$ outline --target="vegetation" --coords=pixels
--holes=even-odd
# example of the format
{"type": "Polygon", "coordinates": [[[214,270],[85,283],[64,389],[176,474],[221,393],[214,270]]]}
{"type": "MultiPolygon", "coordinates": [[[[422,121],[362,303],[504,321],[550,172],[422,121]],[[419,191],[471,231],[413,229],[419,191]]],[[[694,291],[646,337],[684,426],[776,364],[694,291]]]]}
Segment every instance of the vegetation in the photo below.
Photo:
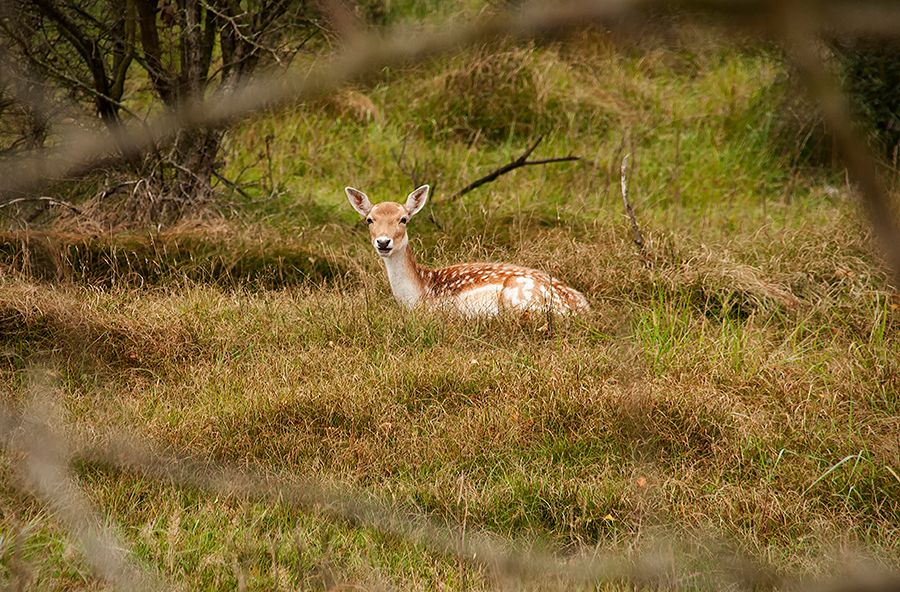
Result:
{"type": "MultiPolygon", "coordinates": [[[[61,213],[50,230],[11,233],[0,240],[0,375],[5,403],[29,406],[28,369],[39,363],[57,369],[56,392],[69,433],[98,439],[111,427],[130,432],[162,448],[299,480],[307,476],[358,489],[399,508],[567,555],[606,549],[638,554],[672,535],[708,545],[713,538],[779,573],[828,575],[845,552],[900,568],[900,300],[874,250],[840,170],[807,167],[799,156],[805,145],[772,105],[791,104],[786,69],[774,51],[684,25],[664,43],[649,39],[621,49],[596,31],[551,44],[476,49],[388,76],[317,105],[302,106],[243,123],[223,136],[225,207],[171,227],[120,233],[97,206],[61,213]],[[401,310],[393,300],[363,227],[343,196],[344,185],[360,187],[375,199],[399,199],[413,187],[412,175],[436,185],[436,196],[409,228],[421,261],[435,266],[470,259],[510,261],[550,270],[590,297],[592,313],[567,321],[469,321],[401,310]],[[536,157],[577,154],[581,162],[520,169],[451,203],[441,199],[519,152],[546,133],[536,157]],[[630,152],[629,193],[646,238],[643,252],[632,244],[618,189],[619,162],[630,152]]],[[[477,589],[496,586],[492,575],[367,528],[236,496],[223,498],[90,463],[77,467],[78,482],[146,564],[186,589],[363,587],[477,589]]],[[[36,589],[94,589],[100,585],[57,517],[20,489],[15,457],[0,456],[0,580],[13,581],[23,561],[36,589]]],[[[423,2],[396,2],[387,20],[419,17],[423,2]]],[[[89,195],[103,186],[100,178],[79,187],[89,195]]]]}
{"type": "Polygon", "coordinates": [[[856,41],[833,42],[835,53],[842,67],[847,90],[854,101],[858,114],[870,129],[874,141],[882,147],[885,154],[896,162],[896,147],[900,139],[900,104],[893,90],[900,79],[900,53],[897,44],[886,40],[862,40],[856,41]]]}
{"type": "MultiPolygon", "coordinates": [[[[85,126],[103,125],[113,134],[123,122],[133,122],[140,117],[128,97],[136,82],[146,82],[139,94],[153,97],[167,109],[214,94],[226,100],[237,87],[248,80],[253,73],[268,65],[290,59],[318,27],[312,18],[314,12],[305,1],[266,0],[243,2],[215,1],[194,2],[114,0],[30,0],[5,6],[0,13],[0,38],[4,51],[0,63],[8,79],[6,94],[33,99],[11,103],[13,118],[19,122],[19,138],[13,132],[13,142],[39,146],[51,140],[63,114],[85,126]],[[71,108],[55,94],[91,104],[91,110],[83,112],[71,108]]],[[[220,152],[222,129],[182,129],[170,147],[162,147],[145,156],[130,154],[128,146],[120,146],[133,174],[142,178],[149,194],[158,194],[157,200],[149,196],[141,202],[142,222],[170,222],[208,202],[220,152]]]]}

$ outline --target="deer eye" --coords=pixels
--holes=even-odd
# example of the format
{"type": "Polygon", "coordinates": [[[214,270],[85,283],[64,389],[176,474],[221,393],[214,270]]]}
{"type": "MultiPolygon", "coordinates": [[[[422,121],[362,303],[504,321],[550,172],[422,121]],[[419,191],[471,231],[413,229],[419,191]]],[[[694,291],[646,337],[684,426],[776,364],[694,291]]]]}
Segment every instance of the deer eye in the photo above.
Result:
{"type": "Polygon", "coordinates": [[[366,221],[367,225],[371,225],[373,223],[373,219],[369,218],[367,218],[366,221]]]}
{"type": "Polygon", "coordinates": [[[408,220],[408,218],[407,217],[403,217],[400,219],[400,223],[402,224],[406,224],[408,220]]]}

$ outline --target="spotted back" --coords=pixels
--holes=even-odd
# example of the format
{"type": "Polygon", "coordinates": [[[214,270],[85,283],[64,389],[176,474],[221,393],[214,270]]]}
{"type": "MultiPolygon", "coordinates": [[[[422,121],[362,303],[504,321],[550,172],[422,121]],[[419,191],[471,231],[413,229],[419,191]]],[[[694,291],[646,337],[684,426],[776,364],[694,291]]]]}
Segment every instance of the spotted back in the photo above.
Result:
{"type": "Polygon", "coordinates": [[[550,310],[560,313],[576,312],[587,309],[588,303],[582,294],[542,271],[509,264],[481,263],[467,263],[434,270],[423,270],[423,277],[428,297],[439,300],[450,300],[456,303],[458,308],[486,312],[502,309],[508,309],[524,311],[550,310]]]}

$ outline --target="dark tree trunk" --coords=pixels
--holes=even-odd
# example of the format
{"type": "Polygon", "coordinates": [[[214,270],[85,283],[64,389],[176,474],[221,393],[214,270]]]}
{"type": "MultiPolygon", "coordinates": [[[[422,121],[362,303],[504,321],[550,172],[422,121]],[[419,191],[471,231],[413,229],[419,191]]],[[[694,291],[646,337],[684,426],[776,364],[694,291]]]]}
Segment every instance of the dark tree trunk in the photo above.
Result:
{"type": "Polygon", "coordinates": [[[209,202],[212,195],[212,180],[223,135],[223,131],[217,130],[183,130],[177,137],[173,152],[173,156],[176,166],[175,183],[173,188],[185,201],[187,207],[209,202]]]}

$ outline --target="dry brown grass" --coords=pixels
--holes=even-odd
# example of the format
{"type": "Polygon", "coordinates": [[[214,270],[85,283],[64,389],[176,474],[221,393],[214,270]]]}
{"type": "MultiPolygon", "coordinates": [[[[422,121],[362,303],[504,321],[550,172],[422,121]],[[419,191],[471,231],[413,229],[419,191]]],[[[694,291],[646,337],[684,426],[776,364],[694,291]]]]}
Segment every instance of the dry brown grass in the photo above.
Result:
{"type": "MultiPolygon", "coordinates": [[[[821,554],[865,545],[884,561],[897,553],[898,448],[898,313],[881,271],[856,255],[864,245],[838,216],[831,225],[790,235],[791,252],[770,258],[757,232],[702,246],[678,229],[651,239],[649,260],[637,256],[622,227],[593,224],[586,235],[566,241],[560,229],[537,230],[540,239],[503,246],[505,257],[534,265],[551,253],[556,271],[592,295],[593,314],[550,328],[504,320],[473,323],[400,311],[390,299],[374,260],[360,259],[362,284],[249,292],[184,281],[174,288],[115,290],[34,284],[20,275],[7,276],[0,291],[8,392],[19,401],[22,369],[32,360],[48,359],[60,369],[64,407],[75,431],[90,439],[100,426],[118,426],[156,444],[197,457],[363,487],[375,496],[475,530],[540,540],[571,551],[652,543],[654,532],[716,532],[756,559],[779,569],[830,571],[821,554]],[[827,472],[848,454],[856,457],[827,472]]],[[[322,573],[310,563],[337,561],[329,570],[368,586],[383,581],[409,589],[441,580],[460,587],[460,577],[486,585],[485,574],[465,569],[348,526],[328,526],[326,536],[313,516],[301,519],[287,509],[238,503],[211,505],[202,497],[126,475],[86,469],[79,479],[137,543],[142,557],[193,587],[235,584],[234,557],[255,585],[312,582],[322,573]],[[290,550],[297,536],[303,541],[299,557],[290,550]]],[[[6,528],[16,521],[43,520],[19,495],[7,490],[6,528]]],[[[439,251],[429,259],[459,257],[439,251]]]]}
{"type": "Polygon", "coordinates": [[[181,282],[210,284],[234,288],[265,289],[306,282],[317,283],[350,279],[347,262],[317,250],[312,251],[300,241],[283,239],[264,229],[250,228],[234,232],[220,224],[213,228],[208,225],[172,228],[163,232],[99,233],[48,231],[9,232],[0,235],[0,250],[3,254],[3,271],[49,282],[73,282],[97,286],[142,287],[177,284],[181,282]]]}

